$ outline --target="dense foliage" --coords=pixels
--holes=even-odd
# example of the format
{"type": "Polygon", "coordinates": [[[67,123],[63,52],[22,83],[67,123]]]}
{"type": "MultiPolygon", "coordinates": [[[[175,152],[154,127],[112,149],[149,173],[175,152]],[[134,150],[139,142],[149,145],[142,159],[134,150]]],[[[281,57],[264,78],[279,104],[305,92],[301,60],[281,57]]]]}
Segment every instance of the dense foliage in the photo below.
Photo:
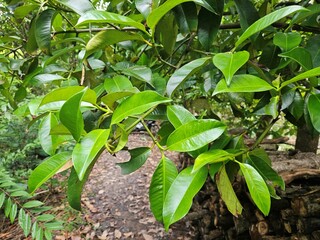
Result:
{"type": "MultiPolygon", "coordinates": [[[[28,182],[30,192],[34,193],[39,187],[61,169],[71,168],[68,184],[68,199],[71,206],[80,210],[81,191],[97,159],[104,149],[113,154],[126,149],[128,137],[137,124],[143,124],[162,156],[151,180],[150,193],[150,205],[156,219],[164,223],[166,229],[188,213],[194,197],[204,184],[208,176],[216,183],[222,198],[231,213],[236,216],[241,214],[243,208],[231,184],[239,173],[243,177],[253,201],[265,216],[270,212],[271,198],[278,198],[275,187],[285,188],[284,182],[271,167],[271,163],[266,152],[258,146],[282,116],[317,139],[320,126],[318,115],[320,104],[319,81],[320,70],[319,37],[318,33],[320,5],[311,1],[291,2],[239,0],[235,1],[195,0],[146,0],[124,1],[53,0],[41,2],[30,0],[7,0],[7,5],[3,5],[1,19],[7,23],[0,26],[5,35],[1,37],[0,90],[18,115],[32,115],[34,121],[40,121],[39,138],[44,151],[50,156],[33,171],[28,182]],[[217,112],[214,107],[221,104],[238,119],[253,119],[253,123],[237,135],[228,134],[232,124],[226,125],[223,111],[217,112]],[[195,159],[194,164],[178,172],[176,167],[166,155],[167,150],[186,153],[195,159]],[[257,127],[255,144],[246,147],[243,135],[253,127],[257,127]],[[156,133],[151,132],[144,120],[156,120],[162,128],[156,133]],[[39,96],[24,104],[20,104],[30,92],[39,96]],[[67,141],[75,145],[71,151],[66,151],[62,148],[67,141]],[[40,95],[47,90],[53,90],[44,96],[40,95]]],[[[131,157],[126,164],[119,164],[125,174],[129,174],[142,166],[149,156],[151,147],[128,149],[131,157]]]]}

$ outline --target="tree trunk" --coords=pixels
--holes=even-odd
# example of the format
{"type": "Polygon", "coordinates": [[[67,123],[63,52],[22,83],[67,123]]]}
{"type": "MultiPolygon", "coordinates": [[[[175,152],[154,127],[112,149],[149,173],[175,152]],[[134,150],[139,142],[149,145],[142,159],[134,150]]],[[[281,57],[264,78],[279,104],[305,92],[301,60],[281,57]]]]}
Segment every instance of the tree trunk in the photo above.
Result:
{"type": "Polygon", "coordinates": [[[317,153],[318,146],[319,140],[319,133],[316,133],[309,130],[306,125],[304,125],[297,128],[297,137],[296,141],[295,146],[296,149],[301,151],[302,152],[310,152],[317,153]]]}

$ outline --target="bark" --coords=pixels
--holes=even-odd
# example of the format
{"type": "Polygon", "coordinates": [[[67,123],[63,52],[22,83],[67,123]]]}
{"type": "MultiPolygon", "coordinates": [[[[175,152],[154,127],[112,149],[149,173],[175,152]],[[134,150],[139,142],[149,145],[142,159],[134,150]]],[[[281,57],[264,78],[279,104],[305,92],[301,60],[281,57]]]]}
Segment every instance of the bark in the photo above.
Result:
{"type": "Polygon", "coordinates": [[[301,151],[302,152],[310,152],[317,153],[318,146],[319,140],[319,133],[316,133],[309,130],[306,125],[304,125],[297,128],[297,137],[295,147],[296,149],[301,151]]]}

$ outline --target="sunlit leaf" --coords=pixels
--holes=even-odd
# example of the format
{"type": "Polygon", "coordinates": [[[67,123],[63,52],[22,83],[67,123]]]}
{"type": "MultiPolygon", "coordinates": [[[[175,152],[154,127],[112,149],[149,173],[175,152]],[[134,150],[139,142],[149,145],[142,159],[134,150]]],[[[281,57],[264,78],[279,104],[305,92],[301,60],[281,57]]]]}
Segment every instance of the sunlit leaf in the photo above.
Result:
{"type": "Polygon", "coordinates": [[[167,106],[167,115],[168,119],[172,125],[176,128],[177,128],[186,123],[197,119],[195,117],[193,114],[183,107],[178,105],[167,106]]]}
{"type": "Polygon", "coordinates": [[[80,15],[82,15],[88,11],[94,9],[92,4],[91,1],[87,0],[54,0],[68,7],[80,15]]]}
{"type": "Polygon", "coordinates": [[[31,219],[29,215],[30,214],[26,214],[24,209],[21,208],[19,212],[18,218],[18,222],[24,233],[24,236],[27,237],[29,235],[31,227],[31,219]]]}
{"type": "Polygon", "coordinates": [[[320,119],[319,115],[320,103],[320,94],[312,94],[314,95],[310,95],[310,96],[308,99],[308,109],[310,116],[312,124],[317,131],[320,132],[320,119]]]}

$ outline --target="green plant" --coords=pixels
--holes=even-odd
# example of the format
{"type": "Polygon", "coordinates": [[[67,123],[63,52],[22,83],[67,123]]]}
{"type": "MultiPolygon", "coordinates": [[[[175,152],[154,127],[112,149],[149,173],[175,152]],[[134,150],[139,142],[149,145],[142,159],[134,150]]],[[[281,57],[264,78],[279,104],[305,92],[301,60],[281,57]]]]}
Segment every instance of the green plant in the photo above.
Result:
{"type": "MultiPolygon", "coordinates": [[[[33,89],[38,86],[57,86],[51,92],[18,109],[40,121],[39,138],[44,151],[50,156],[33,171],[28,182],[29,189],[32,193],[57,172],[72,162],[71,171],[68,182],[68,199],[71,206],[80,210],[82,189],[97,159],[104,150],[114,154],[126,148],[128,137],[137,124],[142,124],[153,139],[154,146],[129,149],[130,157],[127,163],[119,164],[124,173],[131,173],[143,165],[153,148],[158,148],[162,154],[159,164],[152,178],[150,189],[150,200],[151,208],[157,220],[163,222],[166,229],[187,214],[194,198],[209,176],[215,181],[221,196],[230,212],[236,216],[241,214],[243,208],[232,186],[235,177],[240,174],[245,181],[252,201],[265,216],[270,212],[271,197],[277,199],[276,188],[285,189],[284,181],[272,168],[267,154],[259,145],[283,115],[293,123],[312,132],[320,131],[319,121],[317,115],[319,107],[319,78],[320,72],[318,51],[307,50],[319,48],[318,33],[314,26],[318,22],[314,18],[320,11],[319,4],[311,4],[307,1],[286,5],[276,1],[259,1],[255,4],[249,0],[233,1],[178,0],[156,1],[151,0],[113,1],[103,10],[97,10],[90,1],[49,1],[40,5],[29,0],[25,2],[30,8],[13,7],[16,15],[23,14],[23,21],[29,28],[25,50],[21,44],[21,54],[28,56],[28,72],[23,67],[15,69],[4,60],[4,66],[12,70],[2,73],[6,77],[0,87],[14,109],[18,103],[7,94],[14,89],[8,80],[10,76],[21,83],[20,87],[33,89]],[[214,101],[230,106],[233,116],[245,119],[256,119],[256,143],[252,146],[246,146],[242,135],[229,135],[223,117],[218,119],[212,108],[200,109],[196,116],[187,108],[173,103],[184,103],[192,99],[193,89],[201,90],[197,93],[208,101],[210,107],[214,101]],[[171,160],[166,157],[167,150],[186,153],[195,159],[194,164],[178,172],[171,160]],[[154,135],[145,123],[145,119],[162,121],[161,129],[154,135]],[[66,142],[76,143],[71,151],[60,151],[60,146],[66,142]],[[18,71],[23,73],[20,80],[17,76],[18,71]],[[34,61],[41,62],[32,68],[34,61]],[[219,28],[229,30],[219,32],[219,28]],[[206,115],[209,109],[213,112],[206,115]]],[[[17,55],[12,42],[7,41],[2,51],[20,61],[24,58],[17,55]]],[[[96,1],[103,7],[105,1],[96,1]]]]}
{"type": "Polygon", "coordinates": [[[13,223],[17,220],[19,225],[22,229],[25,237],[31,236],[33,240],[34,239],[43,239],[43,235],[47,239],[52,239],[52,231],[59,230],[63,228],[62,223],[56,220],[54,215],[48,213],[51,207],[44,206],[44,203],[38,200],[34,200],[34,197],[29,194],[26,189],[26,185],[16,183],[3,168],[0,168],[0,209],[3,209],[4,215],[13,223]]]}

